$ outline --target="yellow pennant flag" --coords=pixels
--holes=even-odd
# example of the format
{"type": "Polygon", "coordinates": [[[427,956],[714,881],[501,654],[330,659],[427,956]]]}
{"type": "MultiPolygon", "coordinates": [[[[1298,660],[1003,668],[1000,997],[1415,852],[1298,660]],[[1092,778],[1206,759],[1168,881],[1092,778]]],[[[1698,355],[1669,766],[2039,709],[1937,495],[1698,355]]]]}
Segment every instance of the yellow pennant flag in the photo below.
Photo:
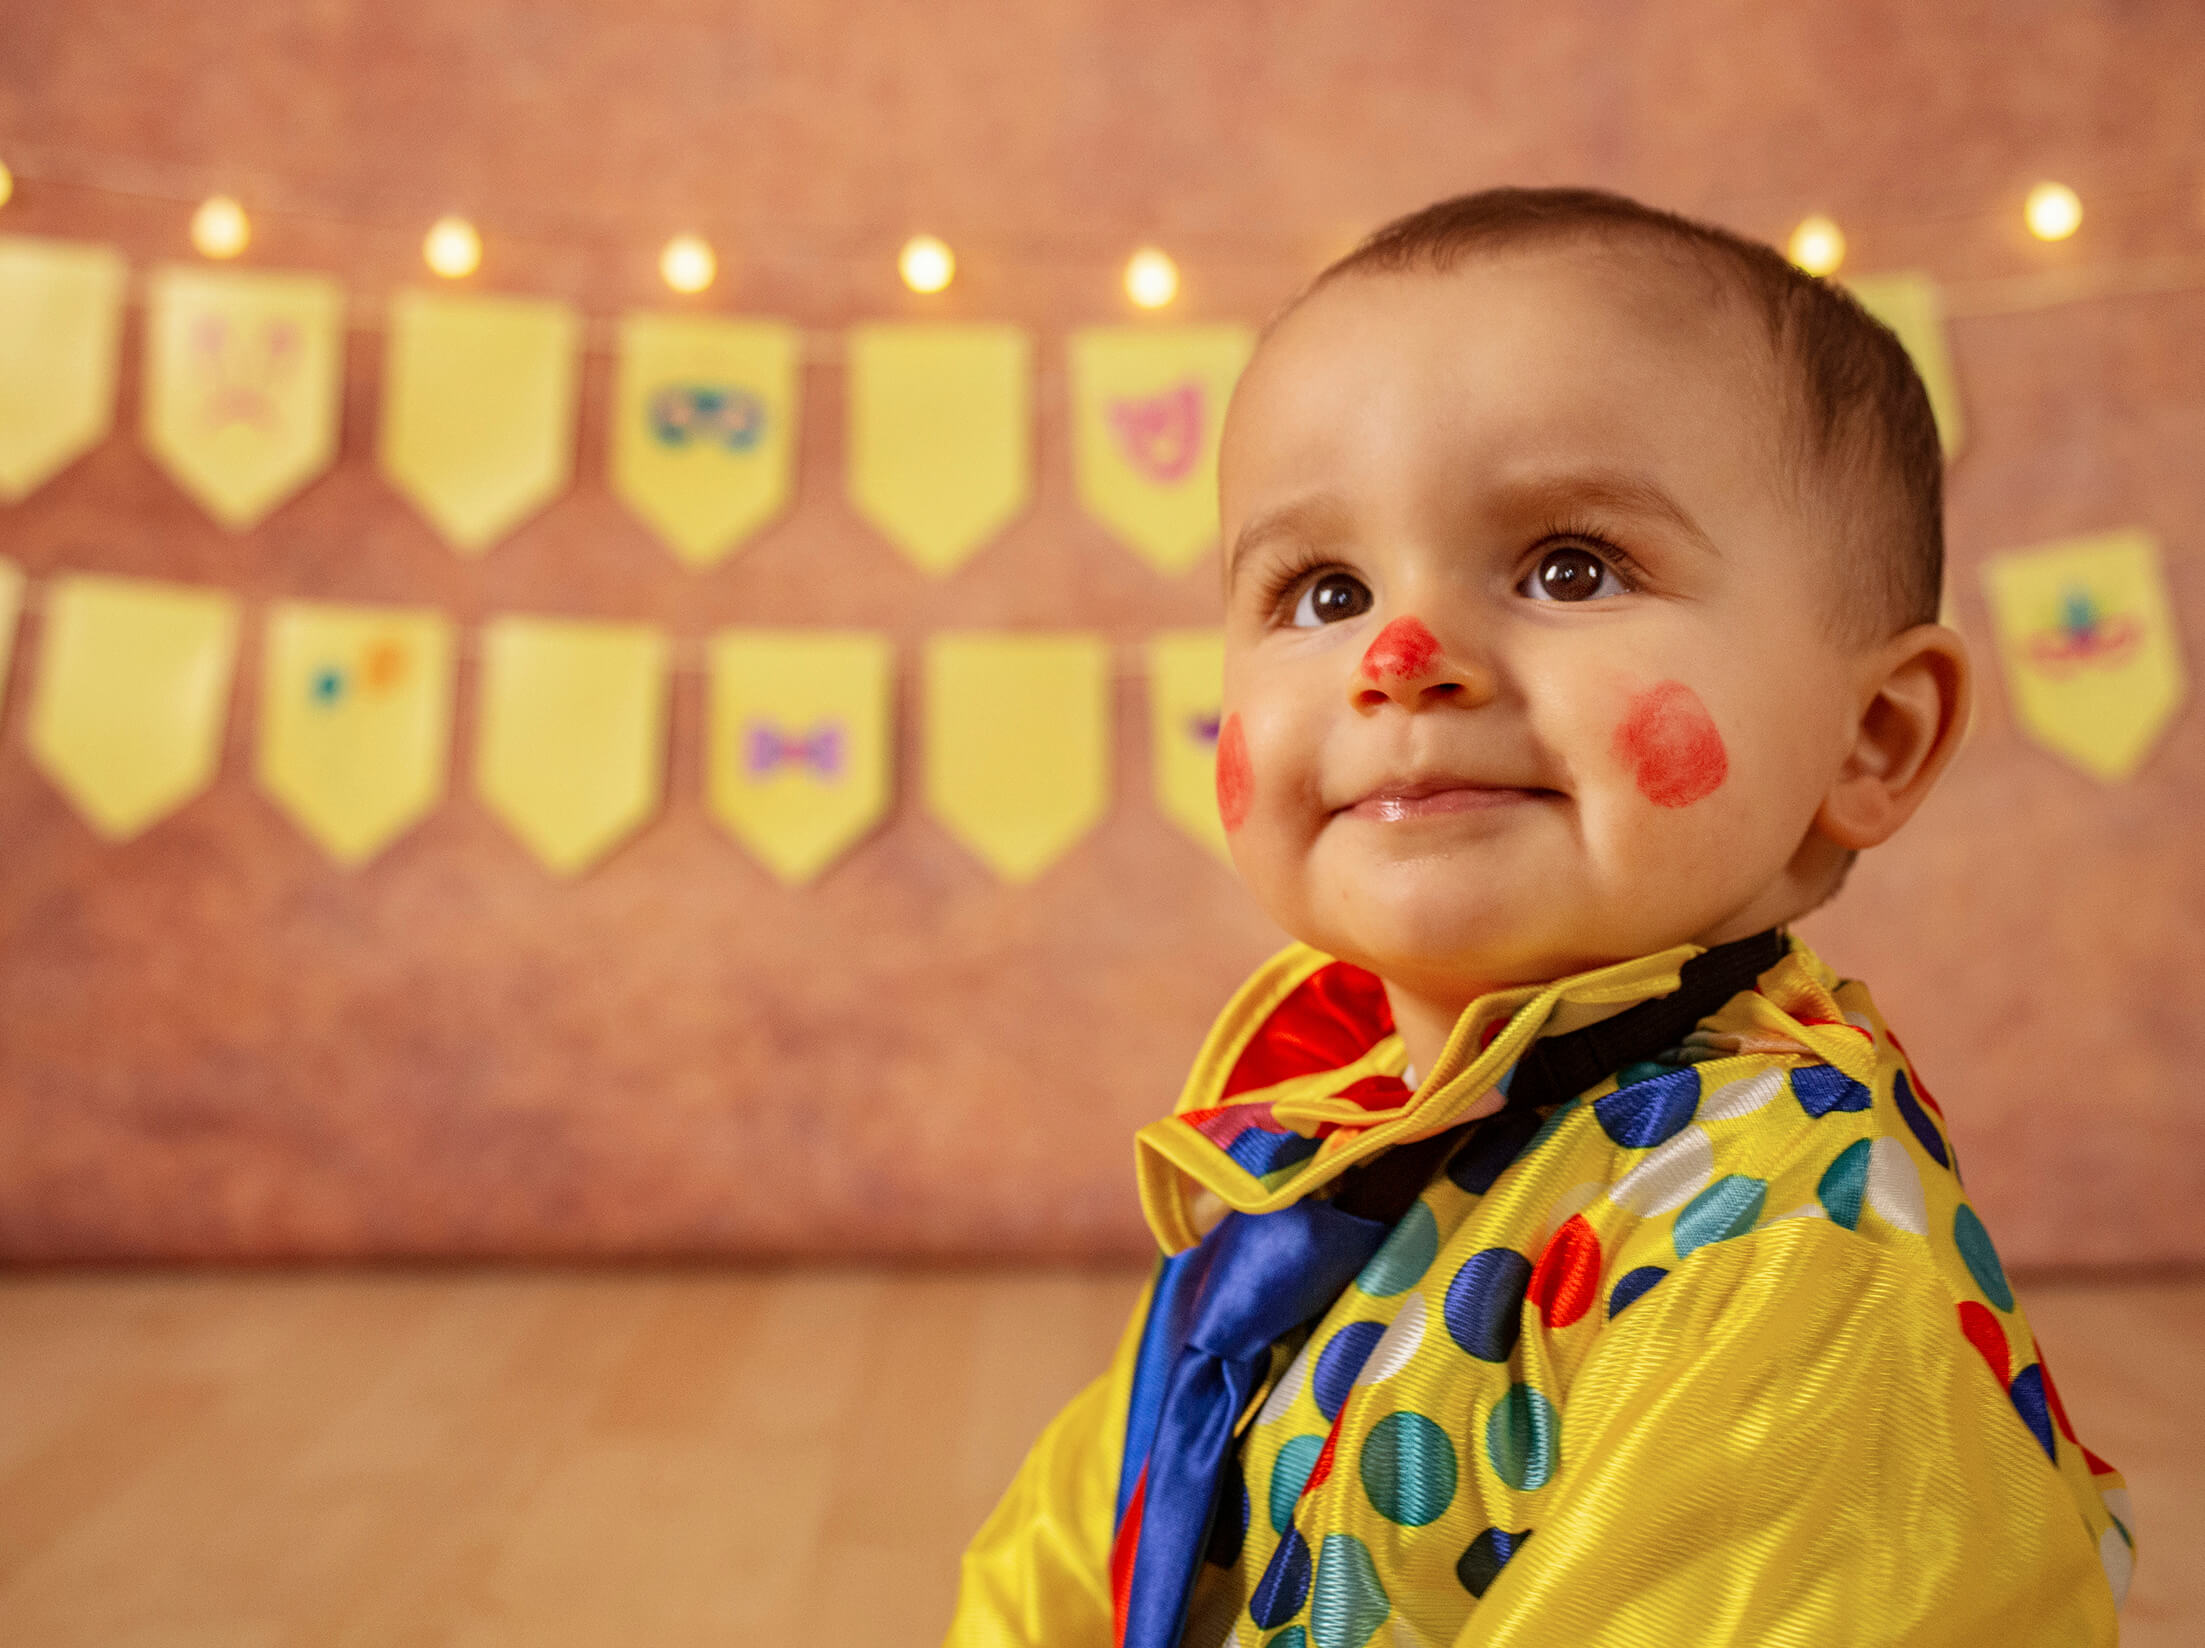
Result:
{"type": "Polygon", "coordinates": [[[513,298],[403,291],[393,299],[383,384],[380,460],[385,475],[461,554],[478,555],[565,489],[571,476],[580,321],[562,304],[513,298]]]}
{"type": "Polygon", "coordinates": [[[588,868],[656,812],[664,784],[668,644],[660,631],[638,624],[507,616],[492,620],[481,631],[482,661],[480,721],[475,761],[475,786],[486,804],[555,874],[572,875],[588,868]]]}
{"type": "Polygon", "coordinates": [[[173,266],[157,269],[149,280],[142,432],[148,449],[171,477],[221,524],[235,530],[247,529],[329,466],[335,457],[343,361],[344,296],[337,283],[319,276],[173,266]]]}
{"type": "Polygon", "coordinates": [[[262,788],[311,836],[344,866],[363,864],[437,805],[445,793],[452,695],[453,633],[449,619],[435,611],[283,601],[270,609],[265,642],[257,771],[262,788]]]}
{"type": "Polygon", "coordinates": [[[2185,676],[2155,540],[2144,531],[2126,530],[2079,538],[1993,558],[1984,564],[1983,578],[2016,717],[2030,737],[2103,781],[2123,780],[2135,772],[2172,719],[2185,694],[2185,676]]]}
{"type": "Polygon", "coordinates": [[[710,566],[783,511],[790,496],[798,412],[799,332],[781,323],[638,313],[620,320],[611,459],[613,486],[620,497],[691,567],[710,566]]]}
{"type": "Polygon", "coordinates": [[[1253,333],[1238,325],[1170,327],[1122,326],[1077,330],[1070,339],[1076,482],[1081,506],[1151,564],[1167,574],[1185,571],[1209,548],[1217,536],[1216,467],[1219,432],[1228,399],[1253,347],[1253,333]]]}
{"type": "Polygon", "coordinates": [[[1215,761],[1220,728],[1223,675],[1223,634],[1215,629],[1166,632],[1151,638],[1148,648],[1153,783],[1159,805],[1165,816],[1198,842],[1229,861],[1229,853],[1216,802],[1215,761]]]}
{"type": "Polygon", "coordinates": [[[1848,279],[1843,285],[1869,313],[1893,331],[1909,354],[1927,389],[1942,448],[1948,461],[1960,450],[1963,433],[1962,411],[1948,345],[1941,294],[1935,282],[1926,275],[1901,273],[1848,279]]]}
{"type": "Polygon", "coordinates": [[[110,248],[28,237],[0,236],[0,501],[17,501],[104,437],[112,423],[121,317],[127,272],[123,258],[110,248]]]}
{"type": "Polygon", "coordinates": [[[788,884],[809,882],[879,823],[890,801],[894,649],[885,636],[732,628],[718,633],[711,643],[707,786],[710,808],[735,837],[788,884]]]}
{"type": "Polygon", "coordinates": [[[143,580],[70,574],[46,584],[37,686],[28,726],[32,758],[100,834],[120,842],[138,834],[208,786],[218,768],[236,645],[237,603],[224,593],[143,580]]]}
{"type": "Polygon", "coordinates": [[[1079,636],[954,634],[938,636],[928,645],[925,662],[925,790],[928,807],[959,841],[1010,882],[1030,882],[1095,826],[1107,808],[1110,725],[1110,654],[1103,641],[1079,636]]]}
{"type": "Polygon", "coordinates": [[[879,323],[854,327],[848,338],[849,489],[857,510],[923,570],[941,576],[956,569],[1027,507],[1031,491],[1032,347],[1027,333],[1008,325],[879,323]]]}

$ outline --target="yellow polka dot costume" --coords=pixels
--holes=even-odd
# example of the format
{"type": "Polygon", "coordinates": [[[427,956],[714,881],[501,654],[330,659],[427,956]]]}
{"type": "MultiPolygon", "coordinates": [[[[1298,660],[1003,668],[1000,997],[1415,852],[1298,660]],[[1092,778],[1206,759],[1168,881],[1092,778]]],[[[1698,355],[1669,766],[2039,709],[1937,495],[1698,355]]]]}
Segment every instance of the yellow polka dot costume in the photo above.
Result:
{"type": "MultiPolygon", "coordinates": [[[[1168,1256],[1193,1250],[1222,1204],[1251,1216],[1333,1193],[1388,1151],[1449,1133],[1443,1164],[1344,1292],[1308,1328],[1271,1348],[1268,1376],[1242,1415],[1185,1617],[1188,1648],[1365,1648],[1365,1644],[1561,1648],[1663,1644],[2111,1644],[2132,1561],[2132,1519],[2120,1476],[2078,1442],[1983,1224],[1966,1201],[1940,1115],[1865,992],[1790,939],[1776,962],[1673,1045],[1552,1104],[1510,1104],[1510,1080],[1539,1044],[1676,991],[1693,946],[1474,1002],[1433,1070],[1412,1086],[1376,979],[1300,945],[1267,962],[1220,1016],[1172,1116],[1141,1131],[1137,1151],[1144,1208],[1168,1256]]],[[[1121,1640],[1130,1431],[1142,1403],[1144,1334],[1165,1260],[1107,1372],[1051,1423],[966,1555],[952,1646],[1104,1648],[1121,1640]]]]}

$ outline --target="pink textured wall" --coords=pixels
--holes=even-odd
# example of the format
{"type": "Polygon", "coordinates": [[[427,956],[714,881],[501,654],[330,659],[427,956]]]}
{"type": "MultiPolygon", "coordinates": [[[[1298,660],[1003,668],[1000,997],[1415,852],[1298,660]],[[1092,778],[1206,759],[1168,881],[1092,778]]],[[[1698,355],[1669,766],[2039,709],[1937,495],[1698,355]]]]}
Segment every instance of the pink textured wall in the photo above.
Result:
{"type": "MultiPolygon", "coordinates": [[[[374,317],[438,212],[471,212],[490,248],[478,285],[559,296],[600,315],[664,301],[653,263],[667,233],[694,227],[723,249],[713,306],[791,316],[813,330],[912,312],[1017,319],[1041,336],[1039,496],[1034,512],[948,581],[913,572],[842,502],[839,369],[812,364],[798,507],[733,562],[685,573],[607,493],[602,453],[607,361],[589,361],[575,490],[480,562],[460,562],[374,475],[378,334],[354,333],[340,464],[251,534],[216,529],[136,449],[133,371],[115,438],[0,520],[0,550],[29,567],[170,575],[244,593],[435,602],[466,621],[509,608],[648,619],[690,638],[728,621],[870,625],[914,643],[951,624],[1091,628],[1122,642],[1212,615],[1216,565],[1160,578],[1077,513],[1070,496],[1060,344],[1069,326],[1120,315],[1119,261],[1147,238],[1181,258],[1187,316],[1258,318],[1362,227],[1438,195],[1501,181],[1604,183],[1772,238],[1815,208],[1848,226],[1856,269],[1924,268],[1950,283],[1971,442],[1952,479],[1957,614],[1974,638],[1988,635],[1973,569],[1987,551],[2114,525],[2155,529],[2190,633],[2205,633],[2205,79],[2205,14],[2187,0],[2105,6],[1861,3],[1267,4],[587,5],[536,0],[237,0],[215,8],[17,0],[0,57],[0,154],[22,177],[0,229],[109,240],[139,263],[183,255],[190,200],[227,189],[255,210],[252,264],[332,271],[374,317]],[[2079,188],[2090,214],[2075,242],[2040,248],[2018,226],[2020,193],[2047,174],[2079,188]],[[922,227],[958,246],[958,285],[926,303],[895,286],[892,248],[922,227]],[[2011,281],[2066,270],[2081,298],[2045,308],[2052,286],[2011,281]]],[[[250,786],[250,695],[241,691],[218,786],[129,846],[98,844],[24,758],[36,624],[23,635],[0,728],[0,1251],[16,1257],[406,1253],[1090,1253],[1138,1248],[1127,1133],[1167,1104],[1211,1010],[1277,935],[1149,803],[1138,682],[1120,685],[1117,798],[1102,828],[1031,889],[1002,888],[921,814],[909,785],[888,828],[810,892],[784,893],[717,832],[699,799],[697,679],[677,681],[671,788],[662,817],[581,884],[554,884],[463,791],[363,873],[333,869],[250,786]]],[[[1992,680],[1973,741],[1943,793],[1810,929],[1837,963],[1870,979],[1953,1120],[1971,1187],[2014,1261],[2205,1259],[2205,1117],[2191,1095],[2205,1056],[2205,719],[2188,714],[2135,783],[2104,788],[2023,743],[1992,680]]],[[[463,679],[457,773],[467,769],[472,683],[463,679]]]]}

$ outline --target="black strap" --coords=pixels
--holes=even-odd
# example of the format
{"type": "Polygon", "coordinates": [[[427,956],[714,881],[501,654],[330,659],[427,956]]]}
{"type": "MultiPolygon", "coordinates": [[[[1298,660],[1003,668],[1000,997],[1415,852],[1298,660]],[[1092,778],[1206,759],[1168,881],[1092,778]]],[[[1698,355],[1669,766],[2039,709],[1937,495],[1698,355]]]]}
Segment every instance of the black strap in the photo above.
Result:
{"type": "Polygon", "coordinates": [[[1780,961],[1788,944],[1781,929],[1771,929],[1706,951],[1680,968],[1680,987],[1670,995],[1646,1001],[1578,1030],[1539,1041],[1520,1063],[1510,1086],[1508,1108],[1541,1107],[1575,1096],[1629,1064],[1642,1061],[1679,1044],[1698,1023],[1780,961]]]}
{"type": "MultiPolygon", "coordinates": [[[[1683,964],[1676,992],[1640,1003],[1579,1030],[1544,1038],[1518,1063],[1504,1110],[1519,1111],[1556,1104],[1588,1089],[1620,1069],[1678,1045],[1695,1026],[1781,960],[1789,943],[1781,929],[1772,929],[1713,948],[1683,964]]],[[[1404,1215],[1466,1134],[1492,1117],[1481,1117],[1426,1139],[1395,1148],[1343,1175],[1332,1199],[1345,1211],[1391,1224],[1404,1215]]]]}

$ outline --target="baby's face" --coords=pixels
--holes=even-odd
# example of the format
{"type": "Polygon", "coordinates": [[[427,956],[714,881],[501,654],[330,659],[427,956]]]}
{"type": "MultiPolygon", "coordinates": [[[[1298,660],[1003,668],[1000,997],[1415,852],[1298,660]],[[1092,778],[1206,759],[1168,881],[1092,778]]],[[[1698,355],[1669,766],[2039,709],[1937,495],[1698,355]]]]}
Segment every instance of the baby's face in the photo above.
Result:
{"type": "Polygon", "coordinates": [[[1434,999],[1553,976],[1690,940],[1716,943],[1800,914],[1802,885],[1836,862],[1812,825],[1860,718],[1859,654],[1833,640],[1827,616],[1837,588],[1825,539],[1786,485],[1774,369],[1755,323],[1699,274],[1644,253],[1586,246],[1506,252],[1437,274],[1347,275],[1322,289],[1280,324],[1249,367],[1229,415],[1220,470],[1229,616],[1218,792],[1239,869],[1271,915],[1293,934],[1434,999]]]}

